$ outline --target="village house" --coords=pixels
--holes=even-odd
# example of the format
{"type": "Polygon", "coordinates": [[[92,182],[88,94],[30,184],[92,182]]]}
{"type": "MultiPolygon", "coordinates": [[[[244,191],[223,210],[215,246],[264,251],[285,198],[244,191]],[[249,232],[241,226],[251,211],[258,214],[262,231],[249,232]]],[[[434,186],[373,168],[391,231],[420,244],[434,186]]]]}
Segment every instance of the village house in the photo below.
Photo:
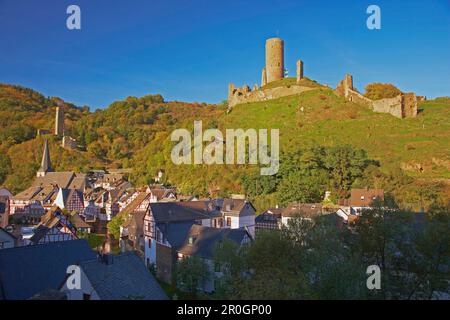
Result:
{"type": "Polygon", "coordinates": [[[81,173],[69,172],[54,172],[50,160],[50,154],[47,139],[44,144],[44,150],[40,168],[37,172],[36,177],[31,186],[27,189],[12,197],[10,204],[10,212],[11,216],[18,214],[18,217],[28,220],[34,221],[44,214],[46,209],[51,207],[60,188],[67,189],[76,189],[82,191],[86,188],[86,175],[81,173]]]}
{"type": "Polygon", "coordinates": [[[106,190],[125,189],[131,188],[131,183],[127,182],[123,174],[117,173],[103,173],[105,174],[100,174],[93,184],[93,188],[102,188],[106,190]]]}
{"type": "Polygon", "coordinates": [[[142,263],[141,260],[135,253],[130,252],[119,255],[104,254],[95,259],[80,262],[78,265],[80,267],[81,277],[80,289],[68,289],[65,281],[60,290],[65,293],[68,300],[167,300],[167,296],[156,280],[142,263]]]}
{"type": "Polygon", "coordinates": [[[275,230],[280,229],[281,225],[281,216],[284,209],[285,208],[270,208],[258,215],[255,219],[255,228],[256,234],[258,231],[267,230],[275,230]]]}
{"type": "Polygon", "coordinates": [[[221,209],[222,218],[224,223],[222,227],[227,228],[235,229],[240,228],[246,228],[251,236],[254,237],[255,233],[255,218],[256,210],[250,202],[244,199],[224,199],[221,209]]]}
{"type": "Polygon", "coordinates": [[[360,189],[351,189],[351,195],[349,199],[343,199],[339,201],[340,208],[336,211],[337,215],[343,219],[344,223],[350,223],[354,222],[361,213],[365,210],[371,209],[376,202],[383,203],[384,199],[384,189],[375,189],[364,188],[360,189]]]}
{"type": "Polygon", "coordinates": [[[4,249],[11,248],[15,247],[17,243],[17,239],[13,234],[9,232],[5,229],[1,227],[0,228],[0,249],[4,249]]]}
{"type": "Polygon", "coordinates": [[[93,229],[92,225],[88,223],[84,220],[80,214],[76,213],[75,213],[71,215],[69,219],[72,225],[75,229],[77,234],[80,232],[85,233],[91,233],[92,228],[93,229]]]}
{"type": "Polygon", "coordinates": [[[84,211],[84,207],[83,192],[77,189],[71,189],[59,188],[59,190],[53,205],[57,205],[60,209],[64,209],[70,212],[82,213],[84,211]]]}
{"type": "Polygon", "coordinates": [[[156,267],[157,277],[168,283],[172,282],[172,274],[176,261],[176,249],[182,245],[188,232],[193,224],[197,224],[201,225],[204,220],[209,222],[210,218],[210,213],[206,202],[174,202],[150,203],[144,218],[145,261],[147,266],[153,265],[156,267]]]}
{"type": "Polygon", "coordinates": [[[25,245],[30,244],[36,245],[37,244],[44,244],[46,243],[73,240],[77,239],[76,232],[75,228],[71,222],[68,216],[64,215],[61,209],[56,206],[49,211],[41,218],[41,222],[34,228],[33,233],[29,240],[24,243],[25,245]]]}
{"type": "Polygon", "coordinates": [[[295,217],[299,217],[305,219],[311,220],[315,217],[322,215],[326,213],[321,203],[292,203],[286,208],[282,211],[281,218],[281,224],[287,227],[289,220],[295,217]]]}
{"type": "Polygon", "coordinates": [[[144,219],[144,223],[145,261],[148,266],[153,265],[156,267],[157,277],[169,283],[172,281],[172,273],[177,257],[177,250],[183,245],[190,230],[193,225],[200,225],[205,227],[231,229],[241,229],[246,231],[250,237],[254,237],[255,214],[255,210],[251,203],[243,199],[210,199],[212,200],[198,201],[166,202],[150,203],[146,212],[144,219]]]}
{"type": "Polygon", "coordinates": [[[194,224],[191,227],[182,245],[177,250],[177,260],[179,261],[184,258],[193,256],[201,258],[205,262],[208,267],[209,273],[211,276],[203,283],[199,289],[209,293],[215,291],[216,285],[215,287],[216,281],[220,281],[220,279],[223,275],[221,267],[214,262],[214,249],[224,241],[228,240],[236,243],[239,247],[250,242],[252,238],[246,229],[213,228],[194,224]]]}
{"type": "Polygon", "coordinates": [[[154,186],[150,187],[150,202],[160,202],[175,201],[177,200],[177,196],[176,189],[174,188],[167,188],[163,186],[157,185],[159,186],[154,186]]]}
{"type": "Polygon", "coordinates": [[[67,267],[71,265],[75,265],[81,262],[96,259],[96,254],[89,246],[86,240],[79,240],[55,242],[30,246],[22,246],[8,249],[0,250],[0,267],[1,265],[0,280],[1,287],[0,294],[0,300],[25,300],[46,291],[50,289],[58,290],[67,277],[67,267]]]}

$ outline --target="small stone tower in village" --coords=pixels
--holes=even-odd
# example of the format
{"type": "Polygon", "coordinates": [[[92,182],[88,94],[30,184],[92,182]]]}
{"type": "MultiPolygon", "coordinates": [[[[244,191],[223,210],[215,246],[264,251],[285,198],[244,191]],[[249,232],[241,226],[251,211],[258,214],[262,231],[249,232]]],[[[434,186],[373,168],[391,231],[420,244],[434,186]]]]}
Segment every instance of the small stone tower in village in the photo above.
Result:
{"type": "Polygon", "coordinates": [[[266,65],[263,71],[262,80],[262,85],[264,85],[274,81],[280,80],[284,78],[284,41],[279,38],[271,38],[266,40],[265,48],[266,50],[266,65]],[[264,83],[264,79],[266,79],[266,83],[264,83]]]}
{"type": "Polygon", "coordinates": [[[64,136],[64,110],[61,108],[63,107],[58,106],[56,109],[55,128],[55,135],[60,136],[64,136]]]}
{"type": "Polygon", "coordinates": [[[45,140],[43,154],[41,164],[41,166],[37,172],[37,177],[41,177],[45,176],[47,172],[53,172],[53,170],[51,166],[51,163],[49,151],[48,140],[45,140]]]}

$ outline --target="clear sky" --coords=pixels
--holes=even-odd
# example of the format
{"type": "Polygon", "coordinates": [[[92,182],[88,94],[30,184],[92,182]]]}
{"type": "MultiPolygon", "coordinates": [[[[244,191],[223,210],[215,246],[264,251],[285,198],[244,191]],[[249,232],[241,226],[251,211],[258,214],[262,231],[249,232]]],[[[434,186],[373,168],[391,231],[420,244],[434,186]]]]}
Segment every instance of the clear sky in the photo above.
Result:
{"type": "Polygon", "coordinates": [[[355,86],[361,91],[368,82],[383,82],[394,83],[402,90],[432,97],[450,95],[450,0],[327,1],[235,0],[42,0],[0,0],[0,82],[18,84],[35,89],[48,96],[58,96],[77,105],[89,105],[92,109],[108,106],[112,101],[122,99],[130,95],[140,96],[151,93],[160,93],[168,100],[218,102],[226,99],[228,82],[238,85],[259,83],[264,62],[264,39],[278,35],[285,40],[285,60],[290,76],[295,76],[295,63],[300,57],[304,62],[306,76],[334,87],[346,72],[353,74],[355,86]],[[81,30],[67,30],[66,25],[66,9],[72,3],[81,7],[81,30]],[[366,28],[367,8],[371,3],[381,7],[381,30],[370,30],[366,28]]]}

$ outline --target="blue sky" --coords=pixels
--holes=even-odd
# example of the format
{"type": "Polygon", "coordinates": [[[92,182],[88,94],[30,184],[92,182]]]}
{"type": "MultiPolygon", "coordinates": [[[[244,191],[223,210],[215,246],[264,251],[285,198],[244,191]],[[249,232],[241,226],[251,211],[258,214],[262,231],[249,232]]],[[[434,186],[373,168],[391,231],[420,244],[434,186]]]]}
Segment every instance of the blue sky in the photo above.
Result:
{"type": "Polygon", "coordinates": [[[0,0],[0,82],[18,84],[35,89],[49,96],[58,96],[77,105],[89,105],[92,109],[108,106],[111,102],[131,95],[140,96],[151,93],[161,93],[166,100],[218,102],[226,99],[228,82],[238,85],[259,83],[264,60],[264,39],[278,35],[285,40],[285,62],[291,76],[295,75],[295,61],[300,58],[305,63],[305,75],[320,82],[334,86],[347,73],[353,74],[355,86],[361,91],[368,82],[387,82],[396,84],[400,89],[431,97],[450,95],[450,1],[446,0],[333,1],[195,0],[184,1],[166,0],[132,0],[128,1],[108,0],[42,0],[36,1],[14,0],[0,0]],[[81,7],[81,30],[67,30],[66,25],[66,9],[72,3],[81,7]],[[372,3],[381,7],[381,30],[369,30],[366,26],[366,9],[372,3]]]}

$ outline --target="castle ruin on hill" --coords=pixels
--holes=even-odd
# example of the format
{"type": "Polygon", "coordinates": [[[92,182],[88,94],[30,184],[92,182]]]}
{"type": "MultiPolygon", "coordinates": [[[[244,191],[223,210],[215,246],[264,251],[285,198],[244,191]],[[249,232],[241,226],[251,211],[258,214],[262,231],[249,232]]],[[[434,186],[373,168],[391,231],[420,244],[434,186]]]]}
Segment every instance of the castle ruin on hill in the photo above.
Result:
{"type": "MultiPolygon", "coordinates": [[[[293,83],[268,86],[272,82],[283,80],[285,74],[284,61],[284,41],[279,38],[271,38],[266,40],[265,47],[265,66],[262,70],[261,81],[261,86],[255,85],[251,89],[247,84],[241,87],[237,87],[232,83],[229,84],[228,95],[228,106],[232,107],[238,104],[263,101],[280,98],[286,96],[299,94],[305,91],[316,89],[310,86],[306,86],[301,82],[304,77],[304,65],[302,60],[298,60],[296,64],[296,81],[293,83]]],[[[417,113],[417,102],[425,99],[425,97],[418,96],[414,93],[402,93],[395,97],[376,100],[372,100],[359,93],[353,86],[353,77],[350,75],[346,75],[344,80],[339,83],[334,91],[336,95],[344,97],[345,99],[368,107],[375,112],[388,113],[398,118],[416,117],[417,113]]]]}
{"type": "MultiPolygon", "coordinates": [[[[417,117],[417,104],[418,98],[415,93],[401,93],[397,96],[392,98],[386,98],[378,100],[372,100],[359,93],[353,86],[353,79],[352,75],[347,74],[343,80],[337,85],[335,92],[337,95],[341,96],[350,101],[369,107],[375,112],[384,113],[388,113],[398,118],[417,117]]],[[[419,100],[423,98],[420,96],[419,100]]]]}
{"type": "Polygon", "coordinates": [[[296,85],[265,88],[267,84],[284,79],[285,70],[284,65],[284,41],[279,38],[271,38],[266,40],[265,49],[265,66],[262,70],[261,81],[261,87],[255,84],[252,90],[247,84],[242,87],[236,87],[231,83],[229,84],[228,99],[228,105],[232,107],[237,104],[251,102],[255,102],[279,98],[285,96],[297,94],[312,89],[311,88],[299,85],[300,82],[303,78],[303,62],[300,60],[297,61],[297,70],[296,85]]]}

